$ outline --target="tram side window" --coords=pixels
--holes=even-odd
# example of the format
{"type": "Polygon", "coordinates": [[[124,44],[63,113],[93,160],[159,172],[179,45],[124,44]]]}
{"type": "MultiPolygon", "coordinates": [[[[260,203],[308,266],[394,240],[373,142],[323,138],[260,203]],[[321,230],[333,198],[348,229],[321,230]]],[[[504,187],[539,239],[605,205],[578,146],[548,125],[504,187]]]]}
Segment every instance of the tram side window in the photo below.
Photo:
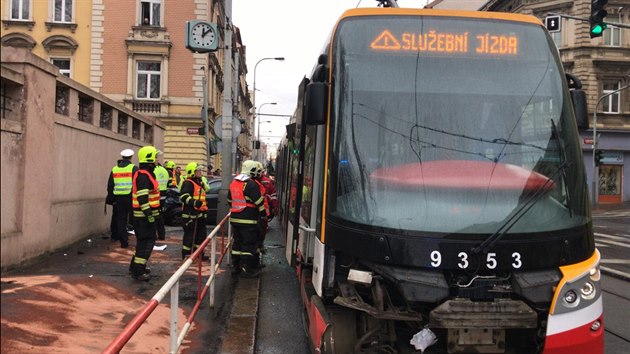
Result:
{"type": "Polygon", "coordinates": [[[304,161],[304,177],[302,191],[302,197],[301,214],[302,218],[308,222],[311,227],[313,223],[310,221],[312,206],[313,194],[313,182],[315,159],[315,151],[314,149],[316,126],[307,126],[306,129],[305,152],[304,161]]]}

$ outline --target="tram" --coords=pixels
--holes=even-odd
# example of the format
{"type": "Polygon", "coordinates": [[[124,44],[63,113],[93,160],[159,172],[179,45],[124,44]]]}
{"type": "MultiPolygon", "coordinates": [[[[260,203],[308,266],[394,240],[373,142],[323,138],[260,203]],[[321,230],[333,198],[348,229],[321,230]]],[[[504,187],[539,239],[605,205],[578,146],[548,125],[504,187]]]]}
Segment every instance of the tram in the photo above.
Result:
{"type": "Polygon", "coordinates": [[[554,43],[539,19],[521,14],[393,8],[358,8],[345,11],[335,25],[310,75],[300,82],[297,107],[278,151],[276,177],[281,207],[280,219],[286,236],[286,259],[297,269],[305,311],[305,324],[313,351],[320,353],[546,353],[603,353],[603,319],[599,264],[600,254],[595,247],[589,200],[578,131],[588,127],[585,94],[578,79],[564,71],[554,43]]]}

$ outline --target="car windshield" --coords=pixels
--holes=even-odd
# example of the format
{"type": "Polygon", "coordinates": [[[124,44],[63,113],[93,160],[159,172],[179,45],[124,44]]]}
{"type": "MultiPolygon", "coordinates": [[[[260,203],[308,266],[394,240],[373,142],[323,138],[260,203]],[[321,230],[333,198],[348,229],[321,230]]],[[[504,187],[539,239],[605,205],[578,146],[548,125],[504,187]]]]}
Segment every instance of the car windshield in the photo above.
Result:
{"type": "Polygon", "coordinates": [[[494,21],[489,35],[487,22],[430,16],[421,19],[400,17],[396,22],[357,18],[344,21],[334,38],[331,159],[328,192],[328,212],[331,217],[371,226],[400,230],[446,232],[493,233],[516,211],[528,206],[526,214],[509,232],[533,232],[566,229],[587,223],[587,197],[577,133],[567,88],[563,84],[563,73],[553,43],[539,25],[494,21]]]}

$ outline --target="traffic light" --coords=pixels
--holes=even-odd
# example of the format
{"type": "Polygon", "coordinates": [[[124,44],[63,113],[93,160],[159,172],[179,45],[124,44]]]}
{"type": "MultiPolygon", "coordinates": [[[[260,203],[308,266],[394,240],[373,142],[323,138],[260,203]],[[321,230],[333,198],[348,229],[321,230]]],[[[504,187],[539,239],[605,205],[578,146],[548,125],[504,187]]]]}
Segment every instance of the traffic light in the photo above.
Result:
{"type": "Polygon", "coordinates": [[[594,154],[595,166],[600,166],[603,152],[601,152],[603,151],[598,149],[594,151],[594,154]]]}
{"type": "Polygon", "coordinates": [[[605,24],[604,19],[608,14],[604,7],[608,2],[608,0],[592,0],[591,5],[591,16],[589,17],[590,27],[590,37],[593,38],[602,36],[603,32],[607,27],[606,22],[605,24]]]}

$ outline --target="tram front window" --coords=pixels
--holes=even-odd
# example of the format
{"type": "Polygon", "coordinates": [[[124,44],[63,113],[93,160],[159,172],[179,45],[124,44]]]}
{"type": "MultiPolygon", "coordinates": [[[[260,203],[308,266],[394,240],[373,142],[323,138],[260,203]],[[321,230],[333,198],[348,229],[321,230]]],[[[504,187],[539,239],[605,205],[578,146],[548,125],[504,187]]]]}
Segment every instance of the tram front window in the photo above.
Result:
{"type": "MultiPolygon", "coordinates": [[[[398,50],[380,51],[374,48],[375,39],[382,30],[374,21],[355,19],[343,23],[334,43],[333,69],[334,81],[331,175],[329,187],[329,212],[332,217],[372,226],[401,230],[447,232],[492,233],[516,210],[531,202],[533,206],[509,232],[530,232],[558,230],[585,224],[587,203],[580,153],[567,90],[562,85],[562,69],[552,52],[553,46],[541,28],[533,25],[497,23],[493,31],[518,38],[518,55],[478,55],[471,40],[469,51],[460,55],[398,50]]],[[[422,28],[466,34],[474,40],[474,33],[486,31],[477,22],[428,17],[421,21],[403,19],[387,29],[392,38],[404,38],[401,33],[422,33],[422,28]]]]}

